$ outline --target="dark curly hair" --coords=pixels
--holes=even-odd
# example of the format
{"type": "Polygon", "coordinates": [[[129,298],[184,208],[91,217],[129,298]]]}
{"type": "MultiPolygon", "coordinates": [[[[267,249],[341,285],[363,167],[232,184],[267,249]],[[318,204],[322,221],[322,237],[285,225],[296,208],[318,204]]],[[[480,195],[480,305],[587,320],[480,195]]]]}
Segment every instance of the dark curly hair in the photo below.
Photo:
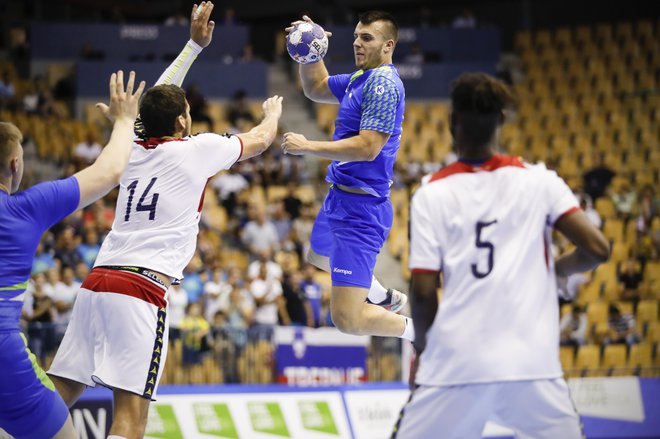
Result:
{"type": "Polygon", "coordinates": [[[186,109],[186,98],[184,90],[177,86],[168,84],[155,86],[148,90],[143,97],[140,106],[140,118],[145,130],[145,136],[158,138],[173,135],[175,130],[175,122],[177,117],[181,115],[185,115],[186,109]]]}
{"type": "Polygon", "coordinates": [[[499,125],[503,123],[503,111],[515,105],[515,98],[509,87],[503,82],[485,73],[465,73],[452,83],[451,97],[453,116],[462,128],[462,140],[472,146],[481,146],[489,141],[499,125]]]}

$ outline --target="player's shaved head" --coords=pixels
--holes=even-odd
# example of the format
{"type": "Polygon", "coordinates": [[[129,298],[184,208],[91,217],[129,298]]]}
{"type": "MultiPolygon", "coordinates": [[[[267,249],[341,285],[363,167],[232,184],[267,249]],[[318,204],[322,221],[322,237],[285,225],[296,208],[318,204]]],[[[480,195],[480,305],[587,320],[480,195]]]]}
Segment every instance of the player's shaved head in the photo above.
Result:
{"type": "Polygon", "coordinates": [[[502,124],[504,120],[503,111],[514,105],[515,100],[511,91],[505,83],[485,73],[468,73],[460,76],[452,85],[451,95],[452,105],[452,134],[456,137],[456,127],[460,127],[460,135],[463,146],[476,147],[484,146],[490,141],[498,126],[502,124]]]}
{"type": "Polygon", "coordinates": [[[361,14],[359,17],[359,22],[365,25],[368,25],[375,22],[383,22],[384,35],[387,40],[391,39],[396,42],[398,39],[398,24],[395,18],[389,13],[382,11],[369,11],[361,14]]]}
{"type": "Polygon", "coordinates": [[[140,107],[140,118],[143,124],[146,136],[158,138],[173,135],[176,129],[176,120],[178,116],[185,115],[187,106],[185,92],[178,86],[168,84],[155,86],[150,89],[144,94],[140,107]]]}
{"type": "Polygon", "coordinates": [[[8,122],[0,122],[0,161],[3,168],[2,170],[4,173],[10,160],[23,140],[22,132],[13,124],[8,122]]]}

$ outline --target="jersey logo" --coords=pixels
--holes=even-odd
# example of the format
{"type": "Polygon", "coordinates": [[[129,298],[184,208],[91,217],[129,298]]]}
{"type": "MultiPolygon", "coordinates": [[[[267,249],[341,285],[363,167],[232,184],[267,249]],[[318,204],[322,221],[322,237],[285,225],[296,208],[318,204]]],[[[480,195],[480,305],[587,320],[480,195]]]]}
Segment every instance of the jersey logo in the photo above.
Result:
{"type": "Polygon", "coordinates": [[[385,89],[383,85],[379,85],[377,86],[376,86],[375,90],[374,90],[376,94],[381,95],[384,93],[385,89]]]}

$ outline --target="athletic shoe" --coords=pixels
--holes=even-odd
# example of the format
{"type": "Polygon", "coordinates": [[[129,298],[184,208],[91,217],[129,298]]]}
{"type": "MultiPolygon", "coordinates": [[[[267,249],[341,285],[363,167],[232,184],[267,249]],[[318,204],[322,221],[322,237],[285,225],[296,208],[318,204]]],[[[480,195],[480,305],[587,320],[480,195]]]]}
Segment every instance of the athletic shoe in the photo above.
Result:
{"type": "Polygon", "coordinates": [[[403,309],[406,304],[408,300],[407,296],[401,292],[395,289],[389,288],[386,294],[386,299],[379,303],[372,303],[367,297],[367,302],[373,304],[380,306],[387,310],[392,312],[397,313],[403,309]]]}

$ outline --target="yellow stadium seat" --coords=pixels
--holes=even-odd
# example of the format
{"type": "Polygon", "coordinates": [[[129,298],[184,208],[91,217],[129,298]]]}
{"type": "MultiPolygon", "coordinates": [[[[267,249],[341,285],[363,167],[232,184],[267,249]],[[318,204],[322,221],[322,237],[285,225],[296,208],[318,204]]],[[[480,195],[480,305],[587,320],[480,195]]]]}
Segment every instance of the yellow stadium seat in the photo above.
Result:
{"type": "Polygon", "coordinates": [[[652,352],[653,348],[651,343],[646,342],[632,345],[630,349],[627,366],[629,369],[647,368],[652,366],[652,352]]]}
{"type": "Polygon", "coordinates": [[[531,48],[532,44],[531,33],[527,31],[525,32],[518,32],[515,37],[515,45],[516,49],[520,51],[531,48]]]}
{"type": "MultiPolygon", "coordinates": [[[[603,232],[605,236],[609,239],[614,242],[622,242],[624,237],[624,225],[622,220],[615,218],[610,217],[610,219],[607,219],[603,227],[603,232]]],[[[608,211],[609,207],[605,208],[602,205],[601,207],[604,211],[608,211]]],[[[597,204],[601,199],[597,200],[597,204]]]]}
{"type": "Polygon", "coordinates": [[[596,345],[586,345],[578,348],[575,366],[576,369],[578,369],[581,376],[595,376],[601,374],[600,367],[601,369],[600,350],[600,346],[596,345]]]}
{"type": "Polygon", "coordinates": [[[566,46],[570,45],[572,41],[572,33],[570,28],[558,28],[555,32],[554,40],[555,44],[560,44],[566,46]]]}
{"type": "Polygon", "coordinates": [[[564,371],[570,371],[574,368],[574,364],[575,352],[573,347],[567,346],[562,346],[560,349],[560,359],[562,367],[564,371]]]}
{"type": "Polygon", "coordinates": [[[619,344],[615,345],[609,345],[604,349],[602,367],[608,370],[608,375],[620,375],[625,374],[623,370],[627,364],[627,349],[626,345],[619,344]]]}
{"type": "Polygon", "coordinates": [[[638,324],[652,323],[658,321],[658,301],[653,299],[649,300],[643,300],[638,303],[637,310],[636,320],[638,324]]]}
{"type": "Polygon", "coordinates": [[[608,319],[608,304],[604,302],[593,302],[588,304],[587,309],[587,321],[590,326],[596,324],[603,323],[607,323],[608,319]]]}
{"type": "Polygon", "coordinates": [[[605,219],[614,218],[616,214],[614,205],[611,199],[605,197],[601,197],[596,200],[595,207],[599,214],[605,219]]]}
{"type": "Polygon", "coordinates": [[[275,185],[266,187],[266,198],[268,203],[272,203],[276,201],[281,200],[286,197],[287,191],[286,186],[278,185],[275,185]]]}
{"type": "Polygon", "coordinates": [[[575,38],[576,42],[581,43],[585,43],[590,41],[591,39],[591,28],[588,26],[580,26],[575,29],[575,38]]]}

